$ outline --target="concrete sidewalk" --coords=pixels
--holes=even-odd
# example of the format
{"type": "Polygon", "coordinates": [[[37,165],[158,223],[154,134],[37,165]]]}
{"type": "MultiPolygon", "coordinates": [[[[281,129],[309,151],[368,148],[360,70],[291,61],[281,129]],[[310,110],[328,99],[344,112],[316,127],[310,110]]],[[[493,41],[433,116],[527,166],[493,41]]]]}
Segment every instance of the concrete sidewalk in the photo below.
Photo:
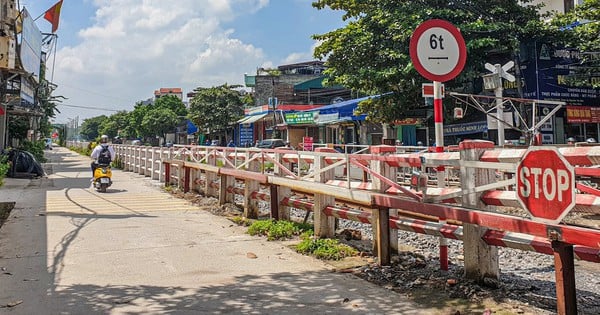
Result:
{"type": "Polygon", "coordinates": [[[280,242],[272,242],[245,234],[245,229],[162,191],[148,179],[131,173],[114,170],[114,183],[107,193],[101,194],[90,188],[89,159],[61,147],[46,152],[50,162],[46,164],[47,178],[29,180],[8,178],[0,189],[0,201],[16,201],[15,208],[0,232],[0,313],[5,314],[311,314],[422,314],[438,312],[423,309],[399,295],[347,274],[334,273],[321,261],[297,254],[280,242]]]}

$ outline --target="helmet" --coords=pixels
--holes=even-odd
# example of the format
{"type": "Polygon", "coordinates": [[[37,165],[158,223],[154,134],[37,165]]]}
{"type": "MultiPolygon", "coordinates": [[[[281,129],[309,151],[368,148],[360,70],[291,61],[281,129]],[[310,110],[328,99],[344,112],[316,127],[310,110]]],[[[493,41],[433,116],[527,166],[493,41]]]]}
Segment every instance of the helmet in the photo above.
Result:
{"type": "Polygon", "coordinates": [[[571,137],[570,136],[567,140],[567,142],[572,143],[574,143],[576,141],[575,138],[571,137]]]}
{"type": "Polygon", "coordinates": [[[102,135],[100,139],[100,142],[103,143],[108,143],[108,136],[106,135],[102,135]]]}
{"type": "Polygon", "coordinates": [[[586,142],[591,143],[596,143],[596,142],[595,138],[588,138],[586,141],[586,142]]]}

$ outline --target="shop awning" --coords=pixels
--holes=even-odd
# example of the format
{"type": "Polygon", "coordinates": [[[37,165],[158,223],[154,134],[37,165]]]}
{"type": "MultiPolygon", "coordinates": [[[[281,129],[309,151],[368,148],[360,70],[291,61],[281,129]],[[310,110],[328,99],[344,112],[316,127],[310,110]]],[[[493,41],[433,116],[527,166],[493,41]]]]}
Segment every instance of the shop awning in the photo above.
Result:
{"type": "Polygon", "coordinates": [[[246,117],[238,121],[239,124],[248,124],[253,123],[263,118],[268,115],[268,113],[265,113],[261,114],[249,116],[246,116],[246,117]]]}

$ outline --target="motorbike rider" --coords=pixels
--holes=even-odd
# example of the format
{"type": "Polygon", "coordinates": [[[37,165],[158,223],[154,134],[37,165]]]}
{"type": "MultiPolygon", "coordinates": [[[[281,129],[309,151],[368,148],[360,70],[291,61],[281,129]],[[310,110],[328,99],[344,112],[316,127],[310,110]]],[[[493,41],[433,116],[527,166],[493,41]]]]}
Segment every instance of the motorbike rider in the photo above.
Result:
{"type": "Polygon", "coordinates": [[[105,164],[109,165],[115,157],[115,152],[112,146],[109,145],[108,140],[108,135],[102,135],[99,143],[93,150],[90,156],[93,160],[91,164],[92,176],[93,180],[95,169],[101,164],[105,164]],[[105,156],[108,155],[108,157],[105,156]]]}

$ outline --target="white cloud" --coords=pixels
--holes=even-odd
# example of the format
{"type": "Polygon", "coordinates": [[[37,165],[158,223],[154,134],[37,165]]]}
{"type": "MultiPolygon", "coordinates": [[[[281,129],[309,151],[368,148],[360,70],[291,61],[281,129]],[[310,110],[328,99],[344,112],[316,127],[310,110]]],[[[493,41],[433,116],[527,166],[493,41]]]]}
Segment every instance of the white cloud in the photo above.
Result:
{"type": "MultiPolygon", "coordinates": [[[[244,72],[252,73],[257,66],[267,63],[262,49],[233,37],[233,30],[223,28],[221,23],[234,19],[237,15],[255,11],[269,4],[267,0],[180,0],[174,1],[152,0],[95,0],[94,4],[97,8],[92,25],[79,31],[80,44],[61,48],[57,53],[54,80],[60,86],[55,94],[70,97],[64,104],[131,110],[136,101],[151,97],[154,90],[161,87],[182,87],[186,93],[199,86],[211,86],[225,83],[242,84],[244,72]],[[98,95],[92,95],[74,87],[84,87],[88,90],[93,90],[98,95]]],[[[62,116],[72,117],[69,109],[61,107],[62,116]]],[[[94,116],[107,113],[93,112],[86,116],[94,116]]]]}

